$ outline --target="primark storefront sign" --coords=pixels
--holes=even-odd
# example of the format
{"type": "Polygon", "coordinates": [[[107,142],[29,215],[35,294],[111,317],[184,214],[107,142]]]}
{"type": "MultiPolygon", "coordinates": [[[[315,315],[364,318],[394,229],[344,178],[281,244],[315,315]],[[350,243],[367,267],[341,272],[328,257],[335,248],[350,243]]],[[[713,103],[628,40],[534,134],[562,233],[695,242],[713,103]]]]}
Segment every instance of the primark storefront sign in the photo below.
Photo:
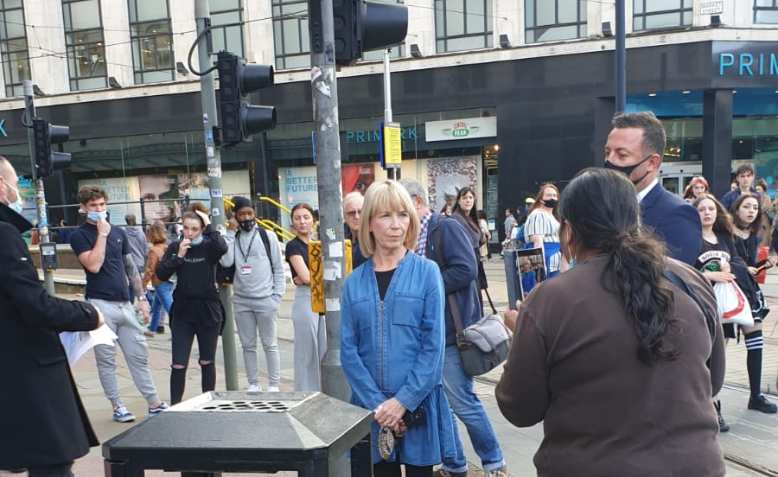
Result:
{"type": "Polygon", "coordinates": [[[717,76],[723,78],[773,78],[778,80],[778,43],[768,42],[715,42],[713,46],[713,58],[717,76]]]}

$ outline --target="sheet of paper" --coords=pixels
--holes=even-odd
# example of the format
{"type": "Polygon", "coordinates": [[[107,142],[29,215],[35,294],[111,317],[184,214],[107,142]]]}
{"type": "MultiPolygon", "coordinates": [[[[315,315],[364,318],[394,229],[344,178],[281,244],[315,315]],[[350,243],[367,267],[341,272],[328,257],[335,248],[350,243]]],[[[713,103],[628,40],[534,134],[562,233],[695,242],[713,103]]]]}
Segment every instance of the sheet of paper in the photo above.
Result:
{"type": "Polygon", "coordinates": [[[60,333],[60,339],[68,359],[69,364],[72,366],[89,350],[97,345],[105,345],[114,346],[115,340],[119,338],[107,325],[103,324],[102,326],[94,330],[87,332],[64,332],[60,333]]]}

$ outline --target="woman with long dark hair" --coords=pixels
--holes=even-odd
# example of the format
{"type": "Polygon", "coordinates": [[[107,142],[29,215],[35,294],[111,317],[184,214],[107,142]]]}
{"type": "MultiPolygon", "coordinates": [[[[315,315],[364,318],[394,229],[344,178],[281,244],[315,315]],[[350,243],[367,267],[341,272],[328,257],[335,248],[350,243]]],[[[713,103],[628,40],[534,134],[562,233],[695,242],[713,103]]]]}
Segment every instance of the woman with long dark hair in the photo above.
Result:
{"type": "Polygon", "coordinates": [[[286,244],[285,254],[296,287],[292,311],[292,319],[294,330],[294,355],[295,391],[321,391],[321,374],[320,363],[327,349],[325,317],[311,310],[311,297],[308,243],[312,238],[315,225],[315,216],[313,208],[304,202],[294,206],[291,211],[292,224],[296,237],[286,244]]]}
{"type": "Polygon", "coordinates": [[[570,182],[559,205],[562,250],[568,259],[575,258],[576,267],[554,279],[540,284],[520,307],[517,330],[496,396],[503,415],[515,425],[526,428],[544,420],[545,437],[534,459],[540,477],[582,475],[628,475],[635,477],[670,475],[724,476],[725,470],[711,397],[722,387],[724,374],[724,351],[712,288],[698,271],[666,256],[665,246],[640,226],[640,210],[634,186],[623,174],[605,169],[586,169],[570,182]],[[665,278],[671,272],[679,281],[665,278]]]}
{"type": "Polygon", "coordinates": [[[487,239],[484,235],[479,224],[479,220],[477,212],[477,201],[474,189],[470,187],[464,187],[458,190],[456,198],[451,215],[450,216],[462,224],[470,239],[475,256],[479,258],[478,263],[478,278],[479,288],[482,290],[488,289],[488,284],[483,265],[483,259],[480,253],[481,246],[486,243],[487,239]]]}
{"type": "Polygon", "coordinates": [[[170,316],[170,324],[172,339],[171,402],[175,404],[181,401],[185,390],[186,373],[194,337],[198,342],[199,363],[201,368],[201,391],[205,392],[214,390],[216,381],[215,360],[216,349],[224,318],[224,311],[221,304],[215,278],[216,265],[227,250],[226,242],[219,232],[211,227],[206,207],[199,203],[193,203],[183,215],[183,238],[170,244],[163,259],[156,267],[156,274],[159,280],[167,281],[175,274],[177,279],[170,316]]]}

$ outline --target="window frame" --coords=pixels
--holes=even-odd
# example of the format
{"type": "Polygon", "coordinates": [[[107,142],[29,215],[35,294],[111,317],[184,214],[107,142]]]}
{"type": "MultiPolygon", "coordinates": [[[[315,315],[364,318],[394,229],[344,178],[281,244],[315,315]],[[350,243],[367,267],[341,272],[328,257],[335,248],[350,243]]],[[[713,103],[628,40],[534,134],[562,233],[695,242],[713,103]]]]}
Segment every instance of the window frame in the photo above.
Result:
{"type": "Polygon", "coordinates": [[[650,31],[657,30],[681,28],[691,26],[693,21],[693,0],[678,0],[680,3],[680,8],[666,10],[646,11],[646,2],[651,0],[633,0],[633,7],[632,24],[634,32],[650,31]],[[647,18],[662,15],[671,14],[676,12],[679,17],[679,24],[670,26],[647,28],[646,23],[647,18]],[[641,13],[637,13],[635,6],[640,1],[642,5],[641,13]],[[684,14],[689,13],[689,23],[684,23],[684,14]],[[642,28],[637,28],[637,21],[642,21],[642,28]]]}
{"type": "MultiPolygon", "coordinates": [[[[139,10],[138,0],[128,0],[127,2],[131,44],[133,63],[133,75],[135,84],[148,84],[175,80],[175,54],[173,42],[173,38],[172,23],[170,15],[170,4],[169,0],[164,0],[167,14],[166,18],[151,19],[140,21],[136,18],[133,22],[133,5],[136,15],[139,10]],[[141,51],[144,40],[152,39],[156,42],[159,37],[168,37],[170,41],[169,51],[171,59],[171,64],[169,68],[146,68],[142,60],[142,55],[141,51]],[[144,34],[140,33],[142,27],[146,25],[155,24],[156,23],[166,23],[168,28],[168,32],[153,34],[144,34]],[[169,79],[145,81],[144,75],[151,73],[160,73],[169,71],[170,75],[169,79]],[[136,62],[135,52],[136,47],[139,55],[136,62]]],[[[158,58],[155,54],[155,59],[158,67],[158,58]]]]}
{"type": "Polygon", "coordinates": [[[307,0],[272,0],[271,4],[272,14],[275,66],[279,70],[283,70],[301,68],[310,66],[310,44],[303,41],[303,30],[308,30],[308,26],[302,28],[303,20],[308,20],[306,14],[305,18],[285,18],[289,13],[284,13],[284,7],[301,4],[305,5],[303,12],[308,13],[307,0]],[[301,46],[299,52],[290,53],[286,51],[284,24],[284,20],[293,19],[297,21],[297,34],[299,42],[301,46]],[[287,66],[287,58],[296,58],[303,57],[308,56],[307,66],[287,66]],[[274,14],[277,8],[279,11],[279,15],[274,14]],[[275,38],[280,38],[280,46],[275,38]]]}
{"type": "Polygon", "coordinates": [[[226,50],[242,58],[245,58],[245,34],[243,26],[244,26],[244,4],[243,0],[237,0],[238,8],[234,8],[221,10],[214,10],[210,11],[211,18],[215,15],[219,15],[229,13],[238,12],[238,21],[239,25],[234,25],[232,22],[224,25],[233,25],[228,27],[223,25],[211,25],[211,36],[213,37],[220,29],[225,48],[228,47],[227,28],[238,28],[240,35],[240,52],[226,50]]]}
{"type": "Polygon", "coordinates": [[[559,41],[582,38],[586,33],[588,24],[586,8],[582,9],[582,3],[585,7],[588,3],[580,0],[576,0],[577,22],[571,22],[561,23],[559,20],[560,7],[559,0],[554,0],[555,14],[555,22],[547,25],[538,25],[537,17],[538,15],[538,3],[550,1],[548,0],[524,0],[525,24],[525,42],[528,44],[541,43],[553,41],[559,41]],[[537,30],[557,28],[563,28],[565,27],[576,27],[576,36],[574,37],[557,40],[537,40],[537,30]],[[532,27],[529,25],[530,21],[526,13],[528,11],[527,6],[528,1],[533,3],[532,27]],[[529,35],[533,35],[531,41],[529,35]]]}
{"type": "Polygon", "coordinates": [[[0,38],[0,63],[2,63],[2,71],[5,88],[5,97],[9,98],[23,95],[23,83],[24,79],[31,80],[31,68],[29,54],[29,44],[26,32],[26,22],[24,6],[24,2],[20,2],[19,7],[6,7],[7,0],[0,0],[0,10],[3,20],[0,24],[3,34],[0,38]],[[21,11],[23,36],[8,37],[7,11],[21,11]],[[23,74],[19,76],[20,82],[18,83],[13,82],[13,69],[18,63],[12,61],[12,56],[19,53],[24,53],[23,59],[29,77],[25,78],[23,74]],[[24,49],[17,48],[12,50],[9,48],[9,44],[20,40],[24,40],[24,49]]]}
{"type": "MultiPolygon", "coordinates": [[[[95,0],[98,9],[99,27],[97,28],[74,29],[68,30],[68,26],[65,20],[66,16],[66,9],[68,10],[67,14],[72,18],[71,5],[77,3],[91,0],[61,0],[63,12],[63,28],[65,39],[66,52],[69,80],[70,91],[82,91],[79,82],[102,77],[104,81],[102,87],[105,88],[108,86],[108,74],[103,21],[102,18],[102,7],[99,0],[95,0]],[[77,61],[76,52],[78,47],[88,47],[99,46],[102,51],[102,60],[105,66],[105,72],[103,75],[83,76],[74,76],[78,73],[71,70],[71,59],[75,65],[77,61]],[[87,43],[71,43],[68,38],[78,33],[91,32],[93,31],[99,32],[100,40],[87,43]]],[[[100,87],[92,88],[90,87],[85,90],[100,89],[100,87]]]]}
{"type": "Polygon", "coordinates": [[[463,9],[461,13],[463,20],[463,34],[459,35],[448,35],[448,12],[453,11],[447,8],[446,3],[452,0],[434,0],[435,36],[435,44],[437,53],[459,52],[472,50],[492,48],[494,44],[494,38],[493,9],[492,0],[461,0],[463,4],[463,9]],[[467,20],[469,15],[467,6],[469,1],[474,1],[483,2],[484,19],[483,24],[483,31],[475,33],[468,33],[468,24],[467,20]],[[483,46],[462,49],[458,48],[454,49],[449,49],[448,42],[450,41],[469,38],[479,38],[483,38],[483,46]],[[442,14],[443,21],[443,25],[439,25],[438,18],[442,14]],[[440,46],[441,41],[444,46],[441,50],[440,46]]]}
{"type": "Polygon", "coordinates": [[[761,11],[770,12],[774,12],[778,15],[778,0],[772,0],[772,6],[760,6],[757,4],[758,0],[754,0],[753,11],[753,23],[756,24],[766,24],[764,25],[778,24],[778,20],[773,22],[762,21],[758,21],[758,13],[761,11]]]}

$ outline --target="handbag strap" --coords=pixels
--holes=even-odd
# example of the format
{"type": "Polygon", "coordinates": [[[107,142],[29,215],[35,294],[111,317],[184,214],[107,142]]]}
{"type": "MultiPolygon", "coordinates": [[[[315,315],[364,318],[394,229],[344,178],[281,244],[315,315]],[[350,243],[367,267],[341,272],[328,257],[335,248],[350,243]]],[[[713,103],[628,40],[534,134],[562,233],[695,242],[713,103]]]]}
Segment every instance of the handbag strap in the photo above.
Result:
{"type": "MultiPolygon", "coordinates": [[[[452,294],[446,294],[447,301],[449,305],[450,312],[451,312],[457,336],[458,337],[463,334],[464,327],[458,302],[456,301],[456,297],[452,294]]],[[[441,235],[439,228],[436,228],[433,232],[432,242],[435,250],[435,260],[439,267],[442,267],[442,244],[441,235]]]]}
{"type": "Polygon", "coordinates": [[[484,288],[483,290],[485,293],[487,297],[489,303],[492,310],[493,314],[497,315],[498,314],[497,310],[494,305],[491,297],[488,291],[488,288],[484,288]]]}

